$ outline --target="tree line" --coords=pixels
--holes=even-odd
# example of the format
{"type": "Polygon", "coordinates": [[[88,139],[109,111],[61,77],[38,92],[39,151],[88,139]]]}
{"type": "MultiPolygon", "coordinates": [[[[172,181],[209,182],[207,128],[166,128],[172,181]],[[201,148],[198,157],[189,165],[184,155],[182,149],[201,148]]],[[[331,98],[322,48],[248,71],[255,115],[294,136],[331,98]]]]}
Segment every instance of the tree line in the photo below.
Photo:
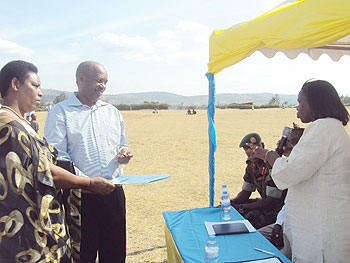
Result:
{"type": "MultiPolygon", "coordinates": [[[[216,105],[217,108],[225,109],[226,108],[242,109],[246,109],[257,108],[255,109],[264,108],[269,108],[290,107],[296,105],[289,105],[287,101],[281,102],[279,94],[275,94],[269,101],[267,104],[261,105],[255,105],[251,102],[247,103],[242,103],[220,104],[216,105]]],[[[161,103],[152,101],[151,102],[145,101],[143,103],[137,104],[119,104],[113,105],[120,110],[130,111],[131,110],[153,109],[162,110],[171,108],[175,107],[165,103],[161,103]]],[[[68,98],[67,93],[63,92],[56,96],[52,103],[56,104],[68,98]]],[[[190,108],[197,109],[206,108],[206,105],[196,106],[193,105],[191,106],[178,105],[178,107],[175,106],[176,109],[186,109],[190,108]]],[[[345,106],[350,106],[350,96],[346,95],[341,95],[340,98],[345,106]]],[[[46,110],[48,103],[42,102],[41,103],[37,110],[46,110]]],[[[0,103],[2,103],[2,99],[0,96],[0,103]]]]}

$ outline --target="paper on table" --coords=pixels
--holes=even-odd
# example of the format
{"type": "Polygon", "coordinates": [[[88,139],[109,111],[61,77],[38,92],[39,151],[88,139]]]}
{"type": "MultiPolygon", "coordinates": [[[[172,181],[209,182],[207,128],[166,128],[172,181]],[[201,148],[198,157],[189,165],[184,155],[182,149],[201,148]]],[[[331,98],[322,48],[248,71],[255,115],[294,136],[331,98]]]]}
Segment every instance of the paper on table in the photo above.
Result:
{"type": "Polygon", "coordinates": [[[157,181],[166,179],[172,176],[170,175],[126,175],[124,174],[120,176],[109,181],[112,182],[114,184],[140,184],[149,183],[157,181]]]}
{"type": "Polygon", "coordinates": [[[241,261],[237,262],[231,261],[233,262],[229,261],[225,261],[225,263],[238,263],[240,262],[249,263],[247,262],[252,263],[281,263],[281,262],[278,258],[274,257],[272,258],[268,258],[255,260],[241,261]]]}
{"type": "Polygon", "coordinates": [[[254,232],[256,231],[254,227],[252,226],[248,220],[238,220],[236,221],[217,222],[211,222],[205,221],[205,225],[208,233],[208,235],[215,235],[215,230],[214,232],[213,225],[216,224],[227,224],[244,223],[246,226],[249,232],[254,232]]]}

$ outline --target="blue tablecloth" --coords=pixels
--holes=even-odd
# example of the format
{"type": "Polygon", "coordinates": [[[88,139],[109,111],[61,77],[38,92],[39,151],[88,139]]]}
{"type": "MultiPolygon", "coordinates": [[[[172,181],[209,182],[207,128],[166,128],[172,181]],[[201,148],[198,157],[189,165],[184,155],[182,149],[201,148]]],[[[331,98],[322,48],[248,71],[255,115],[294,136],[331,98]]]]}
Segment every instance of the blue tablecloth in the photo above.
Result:
{"type": "MultiPolygon", "coordinates": [[[[207,207],[205,208],[198,208],[190,210],[174,211],[163,212],[163,216],[165,220],[167,229],[171,234],[172,239],[176,246],[178,252],[185,263],[201,263],[205,262],[204,250],[205,244],[208,239],[208,234],[204,223],[205,221],[216,222],[222,222],[220,208],[214,207],[207,207]]],[[[236,262],[257,259],[269,258],[271,255],[254,250],[254,248],[258,248],[272,252],[279,257],[282,262],[290,262],[283,254],[257,231],[251,233],[227,235],[216,236],[216,241],[219,247],[219,263],[230,262],[236,262]]],[[[232,206],[230,210],[232,220],[242,220],[244,219],[232,206]]],[[[168,245],[171,241],[167,240],[167,250],[172,248],[168,245]]],[[[169,262],[179,262],[168,258],[169,262]]]]}

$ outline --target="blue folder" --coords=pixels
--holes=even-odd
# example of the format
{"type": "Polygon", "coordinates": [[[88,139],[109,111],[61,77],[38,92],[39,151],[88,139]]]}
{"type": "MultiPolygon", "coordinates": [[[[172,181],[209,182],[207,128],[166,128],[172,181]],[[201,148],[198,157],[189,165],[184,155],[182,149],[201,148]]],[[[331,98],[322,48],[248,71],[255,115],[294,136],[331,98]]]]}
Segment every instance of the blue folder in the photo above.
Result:
{"type": "Polygon", "coordinates": [[[128,175],[124,174],[120,176],[111,180],[112,183],[117,184],[142,184],[149,183],[157,181],[166,179],[172,176],[170,175],[128,175]]]}

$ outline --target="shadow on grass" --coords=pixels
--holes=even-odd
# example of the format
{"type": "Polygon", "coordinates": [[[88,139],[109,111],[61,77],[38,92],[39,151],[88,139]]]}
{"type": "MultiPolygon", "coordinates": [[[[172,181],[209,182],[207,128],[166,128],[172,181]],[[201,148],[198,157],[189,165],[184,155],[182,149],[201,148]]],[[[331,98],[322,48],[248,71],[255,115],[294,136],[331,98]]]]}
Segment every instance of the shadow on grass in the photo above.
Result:
{"type": "MultiPolygon", "coordinates": [[[[157,249],[166,248],[166,246],[159,246],[155,247],[147,249],[136,251],[129,253],[127,253],[127,256],[133,256],[138,255],[143,253],[152,251],[157,249]]],[[[167,261],[161,261],[163,262],[158,262],[160,263],[165,262],[167,261]]]]}

